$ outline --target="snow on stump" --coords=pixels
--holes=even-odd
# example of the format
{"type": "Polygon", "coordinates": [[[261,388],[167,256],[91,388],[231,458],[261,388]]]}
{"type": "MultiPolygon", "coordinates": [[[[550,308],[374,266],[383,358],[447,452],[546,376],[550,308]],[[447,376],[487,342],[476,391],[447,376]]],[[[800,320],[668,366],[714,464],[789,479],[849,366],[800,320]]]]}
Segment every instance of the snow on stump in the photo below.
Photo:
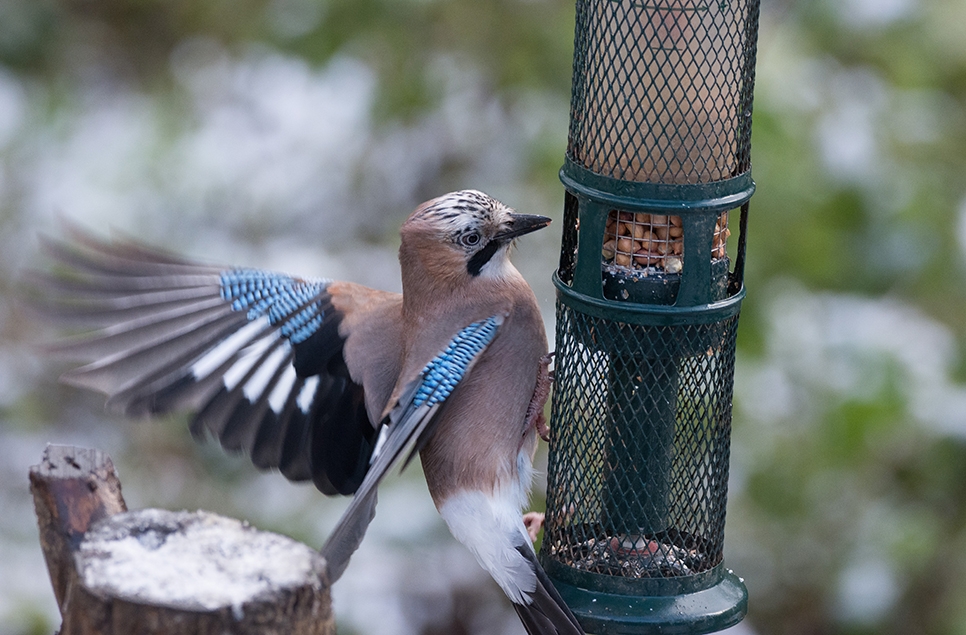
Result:
{"type": "Polygon", "coordinates": [[[151,509],[126,512],[111,460],[100,452],[49,445],[42,464],[31,468],[30,476],[45,555],[63,619],[60,635],[116,635],[134,633],[166,635],[264,634],[327,635],[335,632],[323,559],[317,551],[289,538],[255,529],[240,521],[205,512],[175,512],[151,509]]]}
{"type": "Polygon", "coordinates": [[[257,633],[325,634],[331,611],[323,582],[324,561],[317,552],[289,538],[255,529],[239,521],[206,512],[173,512],[164,510],[147,509],[118,514],[95,524],[84,536],[75,558],[81,591],[77,598],[82,606],[69,612],[62,633],[257,633]],[[157,627],[161,624],[177,624],[177,629],[157,627]]]}

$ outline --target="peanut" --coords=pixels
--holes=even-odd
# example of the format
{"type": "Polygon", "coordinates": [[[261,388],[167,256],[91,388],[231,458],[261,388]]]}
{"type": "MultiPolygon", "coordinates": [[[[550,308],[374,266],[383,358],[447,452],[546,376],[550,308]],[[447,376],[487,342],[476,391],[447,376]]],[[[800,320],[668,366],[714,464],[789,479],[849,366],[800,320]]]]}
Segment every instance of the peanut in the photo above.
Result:
{"type": "Polygon", "coordinates": [[[616,245],[616,240],[612,239],[607,241],[603,244],[602,251],[602,256],[607,260],[612,260],[615,256],[617,244],[616,245]]]}
{"type": "Polygon", "coordinates": [[[654,256],[646,249],[642,248],[637,251],[634,256],[634,261],[638,264],[643,266],[647,266],[657,262],[658,258],[654,256]]]}

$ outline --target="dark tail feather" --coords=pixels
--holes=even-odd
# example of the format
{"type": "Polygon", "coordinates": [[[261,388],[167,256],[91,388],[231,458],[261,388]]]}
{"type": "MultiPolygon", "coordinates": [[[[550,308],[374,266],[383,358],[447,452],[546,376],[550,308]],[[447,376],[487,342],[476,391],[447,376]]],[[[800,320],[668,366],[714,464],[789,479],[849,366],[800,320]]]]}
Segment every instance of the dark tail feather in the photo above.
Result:
{"type": "Polygon", "coordinates": [[[529,635],[584,635],[584,632],[571,611],[562,598],[537,560],[535,554],[529,545],[523,545],[516,549],[531,562],[537,577],[537,584],[532,596],[532,602],[526,605],[513,603],[514,608],[529,635]]]}

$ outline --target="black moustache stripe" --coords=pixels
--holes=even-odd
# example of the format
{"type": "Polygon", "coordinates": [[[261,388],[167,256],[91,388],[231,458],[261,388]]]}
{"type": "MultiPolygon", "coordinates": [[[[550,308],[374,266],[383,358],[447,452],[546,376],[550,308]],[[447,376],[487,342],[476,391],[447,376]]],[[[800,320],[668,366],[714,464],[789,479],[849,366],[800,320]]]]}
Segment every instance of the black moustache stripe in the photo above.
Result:
{"type": "Polygon", "coordinates": [[[479,275],[483,267],[490,261],[501,245],[500,241],[492,240],[472,256],[467,263],[467,272],[474,277],[479,275]]]}

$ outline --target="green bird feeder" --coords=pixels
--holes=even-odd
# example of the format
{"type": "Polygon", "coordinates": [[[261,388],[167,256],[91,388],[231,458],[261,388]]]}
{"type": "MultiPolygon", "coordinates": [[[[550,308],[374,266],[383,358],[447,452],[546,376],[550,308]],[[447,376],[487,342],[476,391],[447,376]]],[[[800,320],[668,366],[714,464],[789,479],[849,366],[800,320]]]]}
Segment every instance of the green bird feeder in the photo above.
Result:
{"type": "Polygon", "coordinates": [[[737,322],[742,298],[747,213],[754,186],[750,170],[750,139],[759,0],[704,2],[700,0],[578,0],[569,142],[561,179],[566,189],[561,260],[553,279],[557,289],[556,375],[552,406],[547,511],[540,561],[588,633],[708,633],[740,622],[747,610],[747,589],[723,562],[737,322]]]}

